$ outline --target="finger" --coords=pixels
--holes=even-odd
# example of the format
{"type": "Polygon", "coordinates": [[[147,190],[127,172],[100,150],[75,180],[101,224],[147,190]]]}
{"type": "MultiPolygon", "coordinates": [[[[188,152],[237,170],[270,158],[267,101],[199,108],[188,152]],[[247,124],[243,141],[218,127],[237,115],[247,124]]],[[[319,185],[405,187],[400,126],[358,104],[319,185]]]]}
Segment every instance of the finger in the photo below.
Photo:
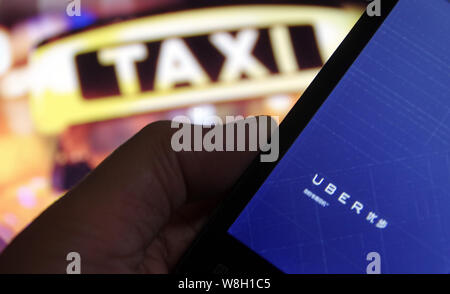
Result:
{"type": "MultiPolygon", "coordinates": [[[[206,197],[221,197],[231,186],[256,155],[256,152],[173,152],[171,144],[171,137],[176,130],[170,128],[169,122],[159,122],[148,127],[127,143],[120,148],[94,172],[73,192],[77,194],[77,207],[97,207],[91,210],[95,214],[91,217],[110,215],[123,221],[116,226],[133,224],[135,230],[141,238],[140,243],[145,244],[150,243],[161,227],[168,221],[170,217],[180,206],[189,201],[206,197]]],[[[121,230],[115,227],[117,238],[123,238],[122,231],[130,231],[128,227],[121,230]]],[[[102,217],[93,223],[107,224],[102,217]]]]}
{"type": "Polygon", "coordinates": [[[169,273],[176,264],[181,256],[196,237],[213,210],[217,204],[217,199],[208,199],[184,205],[171,216],[170,222],[161,229],[157,236],[146,250],[142,262],[142,266],[138,272],[143,273],[169,273]]]}
{"type": "Polygon", "coordinates": [[[170,143],[174,131],[168,122],[160,122],[149,125],[117,150],[74,189],[54,204],[13,241],[5,251],[0,260],[0,267],[5,264],[20,266],[22,260],[31,269],[41,268],[43,272],[58,272],[66,268],[60,264],[50,264],[45,268],[46,262],[58,257],[65,266],[65,257],[68,252],[76,250],[87,260],[91,261],[92,270],[102,267],[105,257],[121,258],[131,266],[138,262],[135,253],[146,249],[176,209],[192,198],[223,194],[232,184],[255,156],[256,152],[173,152],[170,143]],[[38,243],[34,240],[45,240],[38,243]],[[30,249],[29,244],[35,245],[30,249]]]}

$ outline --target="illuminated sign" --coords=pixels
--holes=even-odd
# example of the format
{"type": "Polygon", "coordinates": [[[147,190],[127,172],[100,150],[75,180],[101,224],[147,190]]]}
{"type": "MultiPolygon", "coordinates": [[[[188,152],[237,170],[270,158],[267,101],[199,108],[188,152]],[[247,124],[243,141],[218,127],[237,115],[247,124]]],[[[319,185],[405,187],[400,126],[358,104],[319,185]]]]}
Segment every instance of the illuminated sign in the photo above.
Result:
{"type": "Polygon", "coordinates": [[[200,103],[244,99],[280,93],[298,92],[303,91],[355,22],[357,17],[357,11],[301,6],[284,6],[262,5],[258,6],[243,6],[199,9],[145,17],[86,31],[51,42],[37,49],[32,60],[35,75],[32,96],[32,110],[39,131],[49,134],[57,134],[69,125],[78,124],[185,106],[200,103]]]}
{"type": "Polygon", "coordinates": [[[9,36],[6,30],[5,30],[0,27],[0,76],[5,73],[7,72],[11,65],[12,61],[12,56],[9,41],[9,36]]]}
{"type": "Polygon", "coordinates": [[[103,97],[118,96],[126,97],[144,92],[162,93],[173,90],[178,87],[207,88],[212,86],[216,83],[223,84],[235,83],[246,80],[258,80],[269,79],[278,74],[290,74],[304,70],[320,68],[323,64],[312,25],[291,27],[281,26],[275,26],[268,29],[244,29],[232,32],[221,32],[184,38],[176,37],[154,42],[125,44],[116,47],[106,48],[76,56],[76,66],[83,99],[98,99],[103,97]]]}

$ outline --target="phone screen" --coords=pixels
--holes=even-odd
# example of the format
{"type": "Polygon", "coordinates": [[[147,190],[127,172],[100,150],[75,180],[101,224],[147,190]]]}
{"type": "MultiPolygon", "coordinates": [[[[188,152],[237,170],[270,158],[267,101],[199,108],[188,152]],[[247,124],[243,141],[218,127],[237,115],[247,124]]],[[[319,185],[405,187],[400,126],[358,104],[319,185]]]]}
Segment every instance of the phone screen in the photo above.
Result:
{"type": "Polygon", "coordinates": [[[367,273],[371,271],[385,273],[450,273],[450,2],[445,0],[400,0],[330,95],[227,232],[282,271],[288,273],[367,273]]]}

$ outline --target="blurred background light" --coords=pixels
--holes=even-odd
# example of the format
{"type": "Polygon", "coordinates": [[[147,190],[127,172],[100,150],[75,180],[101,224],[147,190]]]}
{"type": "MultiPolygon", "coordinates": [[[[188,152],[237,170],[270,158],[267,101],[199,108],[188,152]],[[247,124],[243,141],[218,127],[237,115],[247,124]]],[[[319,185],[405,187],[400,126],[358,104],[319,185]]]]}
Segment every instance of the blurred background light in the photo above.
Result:
{"type": "Polygon", "coordinates": [[[9,35],[6,30],[0,27],[0,76],[7,72],[10,67],[12,63],[12,56],[11,51],[10,40],[9,35]]]}

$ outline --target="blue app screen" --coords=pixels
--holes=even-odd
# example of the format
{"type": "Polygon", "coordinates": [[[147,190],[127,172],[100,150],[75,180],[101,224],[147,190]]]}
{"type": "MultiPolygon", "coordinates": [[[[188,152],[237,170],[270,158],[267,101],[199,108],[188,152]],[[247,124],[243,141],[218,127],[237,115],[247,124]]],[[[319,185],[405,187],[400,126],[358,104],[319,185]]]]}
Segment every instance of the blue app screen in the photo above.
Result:
{"type": "Polygon", "coordinates": [[[319,110],[228,231],[234,237],[285,273],[366,273],[371,271],[385,273],[450,273],[450,2],[445,0],[400,0],[391,13],[319,110]]]}

